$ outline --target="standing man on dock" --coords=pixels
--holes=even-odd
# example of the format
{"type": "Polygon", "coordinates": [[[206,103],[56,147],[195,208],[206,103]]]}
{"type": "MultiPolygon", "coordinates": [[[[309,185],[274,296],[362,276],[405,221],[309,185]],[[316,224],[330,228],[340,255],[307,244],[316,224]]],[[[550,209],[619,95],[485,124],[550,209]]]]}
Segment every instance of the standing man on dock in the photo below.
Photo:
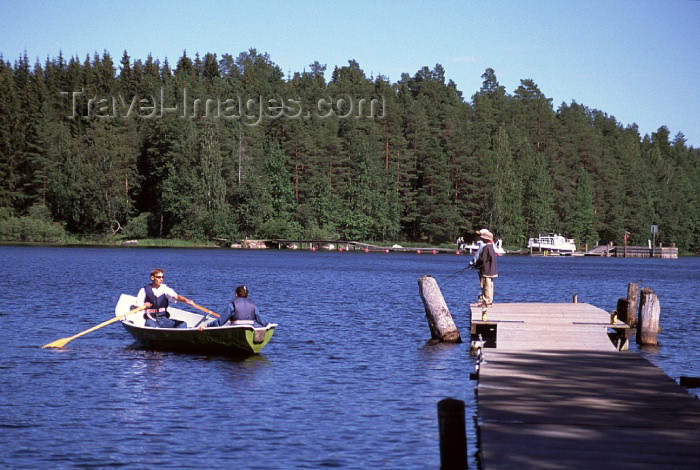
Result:
{"type": "Polygon", "coordinates": [[[482,298],[478,306],[486,308],[492,305],[493,300],[494,278],[498,277],[497,256],[493,241],[493,235],[488,229],[482,229],[476,232],[485,243],[481,249],[475,262],[473,267],[479,271],[480,284],[482,292],[482,298]]]}

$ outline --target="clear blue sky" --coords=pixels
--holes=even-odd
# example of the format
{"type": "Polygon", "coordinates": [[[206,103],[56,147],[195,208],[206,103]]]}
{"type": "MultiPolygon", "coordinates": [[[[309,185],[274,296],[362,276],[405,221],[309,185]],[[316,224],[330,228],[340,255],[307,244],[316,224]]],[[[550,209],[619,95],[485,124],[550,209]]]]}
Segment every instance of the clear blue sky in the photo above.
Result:
{"type": "Polygon", "coordinates": [[[412,1],[202,1],[66,1],[0,0],[0,54],[13,64],[26,50],[31,63],[62,54],[81,58],[108,50],[117,64],[125,49],[133,59],[145,60],[149,52],[162,62],[166,56],[173,66],[185,49],[191,58],[197,52],[236,55],[251,48],[264,52],[287,74],[304,70],[315,61],[328,66],[328,72],[355,59],[368,76],[384,75],[396,83],[402,73],[415,74],[421,67],[440,63],[468,100],[480,88],[485,68],[493,68],[501,84],[512,94],[523,79],[532,79],[546,96],[553,99],[555,110],[563,102],[575,102],[606,112],[624,125],[636,123],[642,136],[667,125],[673,137],[681,130],[691,146],[700,146],[700,0],[674,0],[412,1]]]}

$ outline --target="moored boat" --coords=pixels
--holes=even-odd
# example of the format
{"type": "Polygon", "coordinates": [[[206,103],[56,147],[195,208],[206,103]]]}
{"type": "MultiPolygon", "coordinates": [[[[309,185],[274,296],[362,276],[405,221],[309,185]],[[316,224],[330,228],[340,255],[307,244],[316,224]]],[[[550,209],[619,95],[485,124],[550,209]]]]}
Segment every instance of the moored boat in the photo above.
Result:
{"type": "MultiPolygon", "coordinates": [[[[463,243],[458,245],[458,251],[468,251],[469,254],[475,253],[485,244],[481,240],[477,242],[470,244],[465,244],[463,243]]],[[[507,253],[505,249],[502,248],[502,240],[500,239],[494,243],[494,248],[495,252],[499,255],[503,255],[507,253]]]]}
{"type": "Polygon", "coordinates": [[[576,250],[574,239],[568,239],[561,235],[557,234],[549,234],[544,236],[541,235],[536,238],[530,238],[528,242],[528,247],[531,253],[536,252],[551,254],[573,254],[576,250]]]}
{"type": "MultiPolygon", "coordinates": [[[[183,321],[187,324],[187,328],[154,328],[145,326],[145,320],[141,311],[125,317],[121,322],[124,327],[141,346],[151,349],[200,353],[211,353],[235,355],[250,355],[259,353],[270,340],[277,324],[273,323],[269,324],[265,327],[256,327],[252,325],[228,325],[220,327],[209,327],[201,331],[197,328],[205,316],[175,308],[169,306],[170,319],[183,321]]],[[[136,301],[136,297],[122,293],[115,309],[115,314],[119,316],[128,313],[136,301]]]]}

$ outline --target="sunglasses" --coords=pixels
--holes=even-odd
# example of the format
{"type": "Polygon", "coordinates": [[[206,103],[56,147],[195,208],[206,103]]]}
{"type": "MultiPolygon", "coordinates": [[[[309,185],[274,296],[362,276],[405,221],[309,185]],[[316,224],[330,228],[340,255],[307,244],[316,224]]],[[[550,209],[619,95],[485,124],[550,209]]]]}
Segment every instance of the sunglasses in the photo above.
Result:
{"type": "Polygon", "coordinates": [[[165,277],[162,275],[158,276],[153,276],[154,278],[158,279],[162,279],[165,277]]]}

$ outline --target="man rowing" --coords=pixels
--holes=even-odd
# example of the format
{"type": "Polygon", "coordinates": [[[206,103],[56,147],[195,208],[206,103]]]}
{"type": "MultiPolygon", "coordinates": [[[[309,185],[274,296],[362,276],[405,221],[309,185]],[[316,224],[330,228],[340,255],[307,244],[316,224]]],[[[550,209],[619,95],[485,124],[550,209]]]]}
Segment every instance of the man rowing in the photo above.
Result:
{"type": "Polygon", "coordinates": [[[174,303],[179,301],[184,302],[191,306],[195,305],[194,301],[176,293],[175,291],[164,283],[164,270],[157,268],[151,271],[151,283],[141,288],[137,295],[136,306],[146,306],[144,315],[145,321],[145,326],[159,328],[187,328],[187,324],[183,321],[169,319],[168,307],[171,300],[174,303]]]}

